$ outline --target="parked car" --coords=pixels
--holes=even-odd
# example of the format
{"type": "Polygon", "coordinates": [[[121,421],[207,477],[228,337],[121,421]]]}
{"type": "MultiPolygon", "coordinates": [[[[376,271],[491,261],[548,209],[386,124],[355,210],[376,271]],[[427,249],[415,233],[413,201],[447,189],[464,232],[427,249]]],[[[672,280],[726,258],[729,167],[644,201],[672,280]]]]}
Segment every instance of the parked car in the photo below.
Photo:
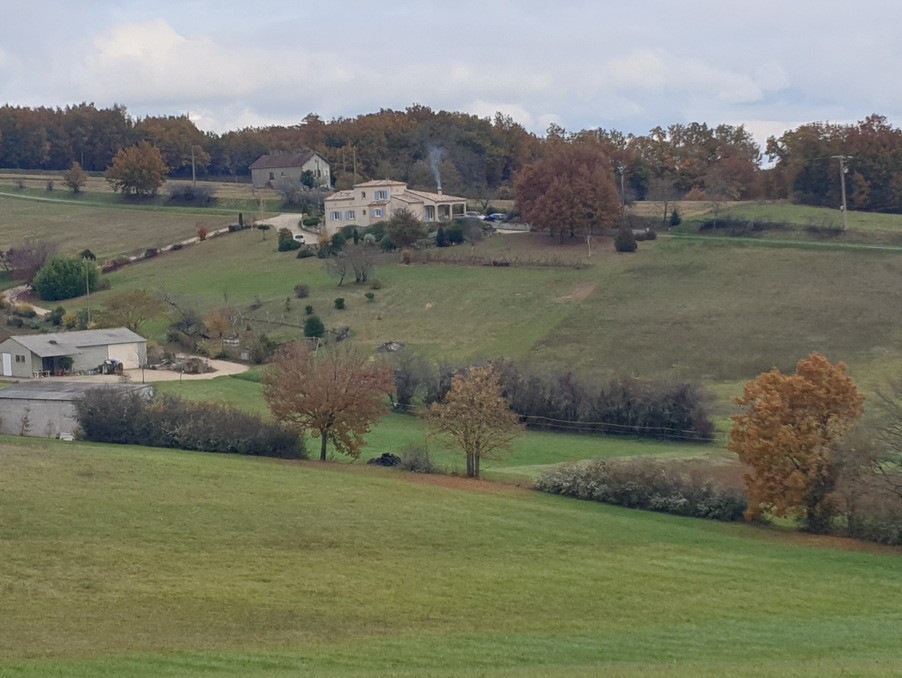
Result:
{"type": "Polygon", "coordinates": [[[483,215],[475,211],[466,211],[465,216],[469,218],[474,218],[482,220],[486,219],[485,215],[483,215]]]}
{"type": "Polygon", "coordinates": [[[302,244],[306,243],[305,242],[305,236],[302,234],[294,234],[293,239],[298,242],[302,244]]]}
{"type": "Polygon", "coordinates": [[[507,215],[503,213],[493,213],[486,216],[485,219],[486,221],[499,222],[505,221],[507,219],[507,215]]]}

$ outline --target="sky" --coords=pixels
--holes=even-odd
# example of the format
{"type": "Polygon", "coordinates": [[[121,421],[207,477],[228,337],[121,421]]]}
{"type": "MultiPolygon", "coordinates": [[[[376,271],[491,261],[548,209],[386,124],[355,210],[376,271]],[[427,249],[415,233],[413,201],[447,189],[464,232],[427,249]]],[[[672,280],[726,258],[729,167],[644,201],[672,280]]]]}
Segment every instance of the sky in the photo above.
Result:
{"type": "Polygon", "coordinates": [[[326,120],[417,105],[487,117],[499,110],[541,136],[552,122],[570,131],[601,127],[639,135],[675,123],[742,124],[761,141],[808,122],[853,123],[877,112],[897,127],[902,121],[902,37],[902,3],[897,0],[544,0],[345,1],[263,0],[154,0],[0,0],[0,104],[59,107],[86,101],[104,107],[122,103],[133,117],[188,114],[202,130],[221,132],[252,126],[299,123],[310,112],[326,120]]]}

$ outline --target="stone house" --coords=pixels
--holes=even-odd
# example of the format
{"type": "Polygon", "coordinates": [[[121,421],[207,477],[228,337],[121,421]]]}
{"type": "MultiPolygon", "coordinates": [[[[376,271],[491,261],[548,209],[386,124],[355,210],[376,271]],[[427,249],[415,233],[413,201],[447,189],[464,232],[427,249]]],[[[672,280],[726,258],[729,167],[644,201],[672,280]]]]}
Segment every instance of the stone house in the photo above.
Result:
{"type": "Polygon", "coordinates": [[[280,153],[263,155],[250,165],[252,184],[255,188],[272,187],[285,180],[296,182],[300,182],[304,172],[309,171],[313,174],[316,186],[331,188],[330,166],[323,156],[309,148],[293,153],[280,153]]]}

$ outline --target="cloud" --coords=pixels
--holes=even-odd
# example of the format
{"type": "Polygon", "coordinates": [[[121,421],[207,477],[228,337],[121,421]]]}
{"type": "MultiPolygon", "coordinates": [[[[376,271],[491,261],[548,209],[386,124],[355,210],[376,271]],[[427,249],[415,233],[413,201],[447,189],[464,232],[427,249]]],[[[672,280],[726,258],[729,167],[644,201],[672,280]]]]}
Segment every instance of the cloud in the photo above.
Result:
{"type": "Polygon", "coordinates": [[[762,66],[757,74],[753,75],[713,64],[699,57],[683,56],[656,49],[637,50],[626,56],[607,60],[599,70],[596,85],[598,89],[616,92],[656,93],[677,97],[689,95],[700,96],[716,101],[729,104],[743,104],[761,101],[769,90],[781,89],[787,86],[788,78],[778,64],[772,63],[762,66]]]}

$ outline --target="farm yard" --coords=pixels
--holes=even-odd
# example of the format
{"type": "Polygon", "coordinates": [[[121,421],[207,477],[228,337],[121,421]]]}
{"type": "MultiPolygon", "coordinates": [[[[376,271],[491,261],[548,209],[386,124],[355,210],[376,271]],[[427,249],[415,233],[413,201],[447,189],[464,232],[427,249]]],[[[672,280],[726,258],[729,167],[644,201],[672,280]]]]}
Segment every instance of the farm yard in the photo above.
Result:
{"type": "MultiPolygon", "coordinates": [[[[109,272],[110,289],[62,303],[67,310],[100,307],[117,292],[142,289],[190,300],[201,317],[224,306],[240,310],[243,321],[280,341],[299,337],[309,304],[331,329],[350,328],[350,341],[367,353],[393,340],[439,364],[458,365],[504,356],[550,374],[571,373],[604,381],[631,376],[688,381],[700,386],[718,429],[712,444],[529,431],[518,440],[510,458],[484,462],[485,481],[463,479],[461,453],[429,439],[420,418],[390,413],[368,434],[363,459],[428,441],[432,461],[449,475],[411,474],[336,460],[323,464],[77,442],[0,438],[0,542],[5,566],[0,574],[0,675],[307,675],[764,676],[895,675],[901,662],[899,548],[800,534],[784,523],[768,528],[674,517],[545,495],[529,489],[533,480],[559,463],[596,459],[699,459],[735,477],[739,467],[724,445],[734,400],[745,381],[775,366],[787,370],[813,350],[847,363],[857,384],[870,395],[898,372],[902,329],[889,309],[900,307],[902,217],[850,214],[850,233],[825,239],[805,228],[825,215],[816,208],[748,203],[732,207],[742,218],[789,222],[792,230],[736,236],[698,230],[707,212],[687,204],[685,224],[640,244],[636,254],[615,254],[609,238],[557,242],[542,234],[508,234],[416,256],[405,266],[398,252],[379,254],[373,275],[379,286],[341,284],[319,260],[276,251],[276,234],[248,228],[109,272]],[[309,286],[309,297],[295,298],[297,284],[309,286]]],[[[106,259],[192,236],[200,219],[213,226],[236,220],[229,210],[120,206],[86,193],[79,205],[0,196],[14,229],[9,237],[55,237],[70,254],[87,247],[106,259]]],[[[157,384],[159,393],[226,404],[269,418],[256,367],[241,376],[157,384]]],[[[148,321],[142,331],[160,344],[166,343],[168,319],[148,321]]]]}

